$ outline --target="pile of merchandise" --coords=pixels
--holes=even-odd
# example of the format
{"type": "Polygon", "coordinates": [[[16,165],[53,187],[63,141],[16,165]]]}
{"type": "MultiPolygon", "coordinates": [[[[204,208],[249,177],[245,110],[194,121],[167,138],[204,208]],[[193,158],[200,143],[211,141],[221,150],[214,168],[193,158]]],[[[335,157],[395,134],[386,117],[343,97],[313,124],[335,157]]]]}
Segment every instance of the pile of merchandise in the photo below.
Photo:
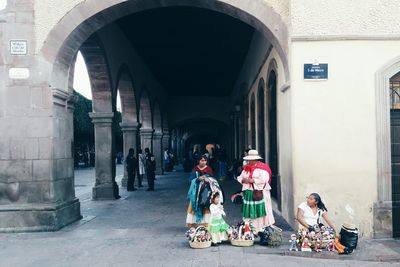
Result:
{"type": "Polygon", "coordinates": [[[189,245],[193,248],[206,248],[211,246],[211,244],[212,240],[211,235],[206,227],[202,226],[199,226],[195,228],[194,227],[190,228],[186,233],[186,235],[189,241],[189,245]]]}
{"type": "Polygon", "coordinates": [[[235,226],[231,226],[228,230],[228,237],[231,242],[232,245],[237,246],[250,246],[254,244],[254,241],[256,237],[255,230],[255,229],[252,225],[251,220],[244,220],[235,226]]]}
{"type": "Polygon", "coordinates": [[[298,251],[298,247],[302,251],[306,251],[310,252],[313,250],[317,252],[321,252],[323,248],[329,251],[334,251],[335,232],[332,228],[324,226],[320,227],[318,225],[314,225],[312,232],[304,228],[299,230],[296,234],[292,234],[290,240],[289,239],[290,245],[289,251],[298,251]]]}

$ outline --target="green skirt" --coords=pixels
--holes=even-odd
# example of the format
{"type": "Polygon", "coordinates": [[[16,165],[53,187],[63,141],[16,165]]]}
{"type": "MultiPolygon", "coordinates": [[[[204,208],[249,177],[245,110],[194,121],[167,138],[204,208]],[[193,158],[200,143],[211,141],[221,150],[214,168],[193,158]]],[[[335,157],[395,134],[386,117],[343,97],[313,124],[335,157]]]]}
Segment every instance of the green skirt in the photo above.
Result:
{"type": "Polygon", "coordinates": [[[225,222],[223,218],[219,218],[221,219],[212,219],[208,226],[210,234],[211,233],[215,233],[224,232],[228,230],[229,229],[229,225],[225,222]]]}
{"type": "Polygon", "coordinates": [[[253,191],[251,190],[246,190],[244,191],[243,192],[243,198],[242,213],[242,217],[245,218],[257,218],[267,216],[265,205],[265,202],[264,197],[262,200],[258,201],[254,201],[253,198],[253,191]]]}

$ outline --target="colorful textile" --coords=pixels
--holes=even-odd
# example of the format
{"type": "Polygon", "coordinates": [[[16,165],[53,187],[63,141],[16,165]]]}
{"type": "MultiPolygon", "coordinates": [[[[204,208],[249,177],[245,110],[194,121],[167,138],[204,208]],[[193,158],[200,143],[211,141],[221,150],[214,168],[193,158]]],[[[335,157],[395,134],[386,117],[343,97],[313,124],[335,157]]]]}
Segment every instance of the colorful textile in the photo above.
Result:
{"type": "Polygon", "coordinates": [[[187,211],[186,226],[189,227],[196,227],[201,225],[207,227],[210,221],[211,216],[210,214],[210,210],[205,208],[205,209],[202,210],[202,218],[200,222],[196,220],[196,216],[192,208],[191,203],[189,203],[187,211]]]}
{"type": "Polygon", "coordinates": [[[228,230],[229,229],[229,225],[225,222],[223,218],[219,218],[221,219],[212,219],[208,227],[209,227],[209,231],[212,233],[224,232],[228,230]]]}
{"type": "Polygon", "coordinates": [[[262,217],[267,215],[265,204],[265,199],[263,198],[262,200],[258,201],[254,201],[253,198],[253,191],[251,190],[247,190],[243,191],[243,198],[242,213],[242,217],[245,218],[257,218],[262,217]]]}
{"type": "Polygon", "coordinates": [[[260,169],[264,170],[268,172],[269,176],[268,184],[271,184],[272,176],[272,172],[270,168],[264,163],[260,162],[258,162],[254,165],[252,165],[248,164],[244,166],[244,171],[250,173],[249,177],[252,178],[253,178],[253,173],[255,169],[260,169]]]}
{"type": "Polygon", "coordinates": [[[192,171],[189,178],[190,182],[190,187],[187,195],[191,212],[187,214],[187,218],[186,225],[201,224],[207,224],[209,220],[204,218],[204,210],[198,204],[198,199],[200,194],[208,184],[207,182],[197,180],[200,176],[204,175],[208,177],[212,175],[213,173],[210,167],[206,167],[201,170],[197,165],[192,171]]]}

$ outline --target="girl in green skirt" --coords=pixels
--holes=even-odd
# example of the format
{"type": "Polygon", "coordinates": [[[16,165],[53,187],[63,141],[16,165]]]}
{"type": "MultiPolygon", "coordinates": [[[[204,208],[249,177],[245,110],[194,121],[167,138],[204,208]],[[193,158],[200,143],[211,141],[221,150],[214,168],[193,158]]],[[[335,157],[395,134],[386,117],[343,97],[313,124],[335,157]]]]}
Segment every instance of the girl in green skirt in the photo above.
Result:
{"type": "Polygon", "coordinates": [[[212,241],[213,245],[217,245],[217,244],[222,242],[228,240],[227,231],[229,227],[222,217],[222,216],[226,216],[222,205],[220,202],[220,196],[218,192],[214,192],[211,198],[210,213],[211,213],[210,222],[208,227],[212,237],[212,241]]]}

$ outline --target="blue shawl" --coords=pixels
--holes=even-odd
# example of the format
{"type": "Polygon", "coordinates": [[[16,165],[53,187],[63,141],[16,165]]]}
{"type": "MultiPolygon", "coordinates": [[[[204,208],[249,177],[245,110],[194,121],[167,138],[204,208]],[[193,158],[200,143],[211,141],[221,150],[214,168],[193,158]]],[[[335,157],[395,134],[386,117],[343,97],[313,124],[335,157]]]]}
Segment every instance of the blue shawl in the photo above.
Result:
{"type": "MultiPolygon", "coordinates": [[[[203,211],[198,205],[198,201],[199,191],[203,185],[204,181],[199,182],[197,178],[198,178],[199,175],[197,171],[196,172],[192,172],[192,173],[189,178],[191,180],[191,184],[187,196],[191,204],[192,208],[193,211],[196,217],[196,223],[200,223],[203,218],[203,211]]],[[[208,176],[208,174],[205,175],[208,176]]]]}

